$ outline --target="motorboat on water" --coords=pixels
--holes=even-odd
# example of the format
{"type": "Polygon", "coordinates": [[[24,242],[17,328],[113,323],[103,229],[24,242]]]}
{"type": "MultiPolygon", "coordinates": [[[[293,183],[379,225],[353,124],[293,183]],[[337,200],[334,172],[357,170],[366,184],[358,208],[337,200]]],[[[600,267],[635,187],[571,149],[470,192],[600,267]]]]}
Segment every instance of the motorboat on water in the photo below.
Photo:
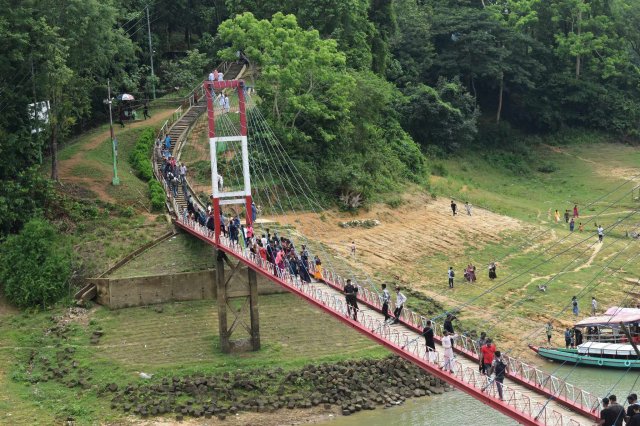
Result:
{"type": "Polygon", "coordinates": [[[637,351],[640,345],[640,309],[634,308],[611,307],[602,315],[588,317],[575,324],[572,334],[573,343],[572,347],[546,347],[531,345],[529,347],[543,357],[550,360],[582,366],[617,368],[628,369],[640,369],[640,357],[637,351]]]}

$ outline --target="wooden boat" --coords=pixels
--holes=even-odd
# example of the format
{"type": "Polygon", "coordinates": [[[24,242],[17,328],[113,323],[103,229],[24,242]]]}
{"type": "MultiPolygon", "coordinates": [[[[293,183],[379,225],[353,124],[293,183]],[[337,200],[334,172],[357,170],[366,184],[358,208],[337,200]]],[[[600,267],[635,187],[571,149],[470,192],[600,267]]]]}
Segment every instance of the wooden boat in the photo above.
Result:
{"type": "Polygon", "coordinates": [[[602,367],[628,369],[640,369],[640,358],[636,350],[640,341],[640,309],[611,307],[602,315],[586,318],[575,324],[573,334],[577,345],[573,348],[563,348],[559,347],[553,348],[530,345],[528,346],[541,356],[550,360],[564,362],[581,366],[602,367]],[[623,330],[621,324],[625,326],[631,337],[631,342],[623,330]]]}

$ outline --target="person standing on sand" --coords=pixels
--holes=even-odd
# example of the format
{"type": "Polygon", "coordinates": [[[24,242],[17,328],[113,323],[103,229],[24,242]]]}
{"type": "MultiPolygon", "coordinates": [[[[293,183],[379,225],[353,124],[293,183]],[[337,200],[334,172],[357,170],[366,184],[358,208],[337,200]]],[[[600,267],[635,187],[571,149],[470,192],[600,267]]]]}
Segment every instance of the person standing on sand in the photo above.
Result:
{"type": "Polygon", "coordinates": [[[355,241],[352,241],[350,251],[351,251],[351,255],[355,258],[356,252],[356,246],[355,241]]]}
{"type": "Polygon", "coordinates": [[[468,202],[466,200],[465,204],[465,208],[469,217],[470,216],[472,215],[472,205],[468,202]]]}
{"type": "Polygon", "coordinates": [[[496,270],[497,266],[495,262],[492,262],[489,266],[489,278],[492,280],[497,278],[496,270]]]}
{"type": "Polygon", "coordinates": [[[550,342],[552,337],[553,330],[553,326],[550,320],[545,327],[546,334],[547,338],[548,345],[550,346],[550,342]]]}
{"type": "Polygon", "coordinates": [[[454,217],[457,213],[456,214],[457,204],[453,201],[455,200],[451,200],[451,202],[450,206],[454,217]]]}
{"type": "Polygon", "coordinates": [[[560,217],[559,211],[556,208],[554,215],[556,224],[557,223],[559,223],[560,217]]]}

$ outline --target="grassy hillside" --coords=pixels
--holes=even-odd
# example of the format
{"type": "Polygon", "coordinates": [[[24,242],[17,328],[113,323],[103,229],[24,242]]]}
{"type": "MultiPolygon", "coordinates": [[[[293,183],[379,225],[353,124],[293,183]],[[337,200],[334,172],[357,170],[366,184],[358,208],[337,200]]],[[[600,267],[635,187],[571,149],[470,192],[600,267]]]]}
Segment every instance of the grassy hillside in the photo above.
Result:
{"type": "Polygon", "coordinates": [[[94,424],[97,418],[102,422],[124,421],[123,413],[111,410],[109,397],[101,393],[108,383],[116,383],[121,387],[142,381],[135,372],[140,371],[156,375],[153,382],[160,381],[162,377],[182,376],[196,373],[211,374],[278,366],[286,370],[312,363],[383,357],[389,353],[347,327],[343,327],[333,318],[304,304],[300,299],[290,295],[274,295],[260,298],[262,351],[236,355],[226,355],[219,353],[215,302],[205,301],[165,304],[161,309],[150,307],[132,308],[113,311],[99,307],[69,316],[61,309],[44,313],[26,313],[0,319],[0,399],[0,424],[54,424],[72,416],[81,424],[94,424]],[[49,365],[57,366],[58,352],[69,355],[62,365],[69,371],[63,377],[46,380],[49,365]],[[104,333],[97,344],[90,344],[92,333],[98,329],[104,333]]]}

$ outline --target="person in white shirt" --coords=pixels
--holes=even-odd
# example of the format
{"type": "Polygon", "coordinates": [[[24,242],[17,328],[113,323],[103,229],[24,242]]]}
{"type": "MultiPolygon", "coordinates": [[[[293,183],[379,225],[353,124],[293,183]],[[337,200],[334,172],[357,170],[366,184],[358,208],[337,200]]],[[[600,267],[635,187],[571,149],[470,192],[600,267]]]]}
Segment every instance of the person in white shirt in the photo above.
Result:
{"type": "Polygon", "coordinates": [[[396,324],[399,323],[401,313],[403,309],[403,306],[407,299],[401,292],[400,287],[396,287],[396,300],[394,314],[395,319],[392,322],[392,324],[396,324]]]}
{"type": "Polygon", "coordinates": [[[598,225],[597,230],[599,242],[601,242],[603,241],[604,233],[604,229],[602,225],[598,225]]]}
{"type": "Polygon", "coordinates": [[[444,336],[442,339],[442,345],[444,349],[444,363],[442,369],[446,370],[453,373],[455,364],[454,363],[455,361],[453,349],[453,342],[458,336],[447,331],[444,331],[444,336]]]}
{"type": "Polygon", "coordinates": [[[224,97],[224,108],[226,113],[229,113],[230,109],[230,103],[229,98],[226,94],[224,97]]]}
{"type": "Polygon", "coordinates": [[[219,192],[220,191],[222,191],[224,187],[224,182],[223,178],[219,173],[217,177],[218,183],[219,192]]]}
{"type": "Polygon", "coordinates": [[[383,290],[382,299],[382,312],[385,318],[385,322],[386,322],[390,319],[390,315],[388,309],[391,298],[389,291],[387,289],[387,285],[383,283],[382,286],[382,292],[383,290]]]}
{"type": "Polygon", "coordinates": [[[209,72],[208,80],[210,81],[214,81],[215,77],[214,79],[214,74],[212,71],[210,74],[209,72]]]}
{"type": "Polygon", "coordinates": [[[217,81],[223,81],[224,79],[224,75],[221,71],[220,73],[219,71],[217,81]]]}
{"type": "Polygon", "coordinates": [[[596,315],[597,307],[597,302],[595,298],[596,297],[592,297],[591,305],[592,309],[591,312],[592,316],[594,316],[596,315]]]}

